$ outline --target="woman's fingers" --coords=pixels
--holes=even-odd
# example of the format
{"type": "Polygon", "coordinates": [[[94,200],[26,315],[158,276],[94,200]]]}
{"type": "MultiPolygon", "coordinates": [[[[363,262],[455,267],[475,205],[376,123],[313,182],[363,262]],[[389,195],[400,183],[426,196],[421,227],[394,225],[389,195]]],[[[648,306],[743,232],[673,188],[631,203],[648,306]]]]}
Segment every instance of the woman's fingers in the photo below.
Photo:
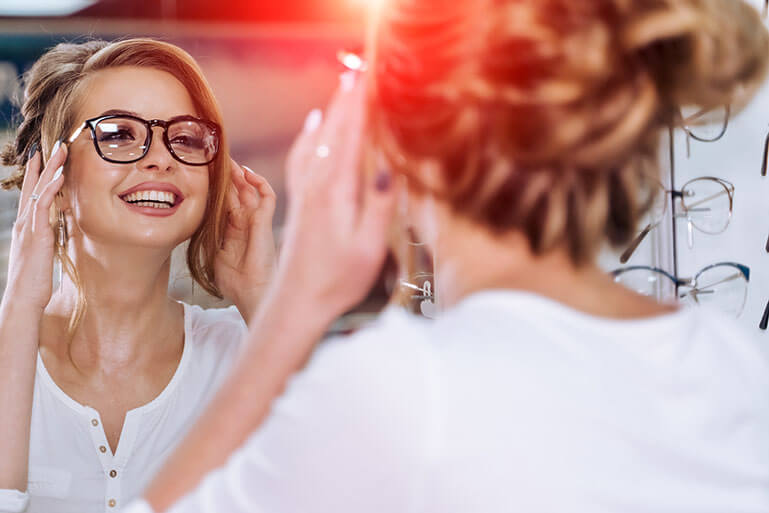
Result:
{"type": "Polygon", "coordinates": [[[246,166],[241,166],[245,169],[244,176],[247,183],[254,188],[258,196],[256,199],[257,203],[256,208],[267,211],[274,212],[276,204],[276,194],[267,180],[262,176],[258,174],[246,166]]]}
{"type": "Polygon", "coordinates": [[[24,212],[30,196],[39,178],[42,159],[40,152],[35,144],[32,155],[28,160],[25,167],[25,172],[19,201],[18,212],[18,217],[24,212]]]}
{"type": "Polygon", "coordinates": [[[68,153],[68,147],[64,144],[57,144],[54,147],[51,156],[45,166],[35,187],[35,189],[39,194],[43,187],[52,180],[54,175],[60,170],[66,161],[68,153]]]}
{"type": "Polygon", "coordinates": [[[362,181],[361,162],[362,141],[365,130],[365,85],[361,77],[352,76],[357,80],[340,100],[336,107],[341,111],[344,118],[344,125],[337,134],[339,145],[335,150],[335,167],[331,181],[333,182],[332,195],[339,201],[355,205],[360,201],[360,189],[362,181]]]}
{"type": "Polygon", "coordinates": [[[289,194],[292,195],[296,192],[302,179],[308,172],[308,168],[311,164],[311,157],[313,157],[316,150],[319,133],[319,129],[323,120],[323,114],[321,110],[317,109],[313,109],[306,117],[302,130],[295,140],[288,154],[286,162],[286,183],[289,194]]]}
{"type": "Polygon", "coordinates": [[[32,192],[27,200],[22,216],[26,216],[35,207],[33,198],[40,198],[43,190],[51,181],[62,177],[63,171],[63,166],[66,161],[68,152],[66,145],[57,143],[54,147],[51,157],[46,164],[33,188],[32,192]]]}
{"type": "Polygon", "coordinates": [[[230,171],[231,183],[227,191],[227,195],[228,206],[231,211],[241,207],[240,202],[239,193],[241,186],[238,184],[243,182],[241,176],[242,172],[236,162],[232,159],[230,159],[231,165],[230,171]]]}
{"type": "Polygon", "coordinates": [[[44,186],[39,194],[39,198],[30,205],[32,209],[32,229],[34,233],[44,229],[50,229],[49,216],[50,208],[54,200],[64,181],[62,172],[56,171],[48,183],[44,186]]]}

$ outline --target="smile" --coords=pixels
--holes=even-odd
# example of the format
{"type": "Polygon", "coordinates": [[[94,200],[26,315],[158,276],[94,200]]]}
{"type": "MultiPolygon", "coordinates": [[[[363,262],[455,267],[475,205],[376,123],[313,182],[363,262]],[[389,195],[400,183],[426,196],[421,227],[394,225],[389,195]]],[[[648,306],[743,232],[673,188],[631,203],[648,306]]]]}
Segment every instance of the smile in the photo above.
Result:
{"type": "Polygon", "coordinates": [[[181,204],[185,199],[184,195],[179,188],[172,184],[167,182],[157,181],[148,181],[136,185],[118,194],[124,205],[130,210],[138,214],[154,217],[166,217],[171,216],[179,209],[181,204]]]}
{"type": "Polygon", "coordinates": [[[121,196],[122,200],[130,204],[141,207],[147,207],[163,209],[170,209],[177,205],[177,195],[171,192],[152,190],[142,190],[121,196]]]}

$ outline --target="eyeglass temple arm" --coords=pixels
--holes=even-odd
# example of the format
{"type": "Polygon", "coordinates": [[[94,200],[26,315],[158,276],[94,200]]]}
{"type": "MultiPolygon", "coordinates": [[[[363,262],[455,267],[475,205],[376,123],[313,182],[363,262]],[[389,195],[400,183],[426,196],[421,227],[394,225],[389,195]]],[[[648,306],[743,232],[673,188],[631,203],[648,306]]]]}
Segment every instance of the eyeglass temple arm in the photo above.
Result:
{"type": "Polygon", "coordinates": [[[432,297],[432,293],[427,291],[425,288],[421,287],[418,286],[405,281],[401,281],[401,285],[408,288],[421,292],[423,294],[427,297],[432,297]]]}
{"type": "Polygon", "coordinates": [[[767,176],[767,167],[769,164],[769,134],[768,132],[765,141],[763,155],[761,171],[761,176],[767,176]]]}
{"type": "Polygon", "coordinates": [[[740,278],[740,277],[744,275],[740,272],[736,273],[716,282],[715,282],[703,287],[696,287],[682,295],[680,297],[694,293],[695,294],[705,292],[712,292],[707,290],[718,285],[740,278]]]}
{"type": "Polygon", "coordinates": [[[692,207],[695,207],[701,204],[712,200],[716,198],[725,194],[729,194],[729,190],[727,189],[719,192],[704,198],[691,204],[687,206],[687,210],[691,210],[692,207]]]}
{"type": "Polygon", "coordinates": [[[70,144],[75,141],[85,127],[87,126],[85,122],[77,128],[67,140],[68,144],[70,144]]]}
{"type": "Polygon", "coordinates": [[[769,239],[768,237],[767,241],[765,249],[766,249],[767,253],[769,253],[769,239]]]}
{"type": "Polygon", "coordinates": [[[760,322],[759,327],[762,330],[766,330],[768,325],[769,325],[769,303],[768,301],[764,311],[760,322]]]}
{"type": "Polygon", "coordinates": [[[629,260],[640,244],[655,226],[650,223],[640,232],[627,248],[620,256],[620,262],[624,264],[629,260]]]}

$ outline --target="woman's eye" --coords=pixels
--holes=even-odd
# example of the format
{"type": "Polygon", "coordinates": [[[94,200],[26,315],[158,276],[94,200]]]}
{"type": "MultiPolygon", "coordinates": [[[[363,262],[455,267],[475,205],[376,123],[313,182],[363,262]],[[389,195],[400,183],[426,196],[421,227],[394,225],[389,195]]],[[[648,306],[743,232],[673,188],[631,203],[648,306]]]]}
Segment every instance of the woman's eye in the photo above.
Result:
{"type": "Polygon", "coordinates": [[[203,148],[203,143],[201,138],[185,135],[179,135],[170,140],[171,144],[177,146],[183,146],[189,148],[203,148]]]}
{"type": "Polygon", "coordinates": [[[99,137],[99,141],[131,141],[135,140],[133,132],[127,129],[121,129],[116,131],[106,132],[102,132],[99,137]]]}

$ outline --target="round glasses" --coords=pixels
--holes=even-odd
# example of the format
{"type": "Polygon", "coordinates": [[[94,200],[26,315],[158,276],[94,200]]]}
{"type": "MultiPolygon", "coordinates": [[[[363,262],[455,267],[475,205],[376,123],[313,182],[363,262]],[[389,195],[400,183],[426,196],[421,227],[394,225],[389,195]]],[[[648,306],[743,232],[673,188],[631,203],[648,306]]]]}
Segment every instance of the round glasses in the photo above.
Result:
{"type": "Polygon", "coordinates": [[[114,163],[131,163],[141,160],[148,152],[152,141],[153,133],[152,127],[163,127],[162,141],[174,159],[186,165],[199,166],[210,164],[218,155],[221,129],[216,123],[191,116],[180,116],[167,121],[155,119],[147,120],[129,115],[108,115],[87,120],[73,134],[69,139],[70,143],[74,141],[85,127],[90,128],[93,142],[99,156],[106,161],[114,163]]]}
{"type": "Polygon", "coordinates": [[[737,318],[742,312],[746,302],[750,271],[745,265],[729,262],[722,262],[705,267],[692,278],[677,278],[661,269],[644,266],[632,266],[613,271],[614,281],[623,285],[640,294],[658,299],[673,297],[696,304],[712,305],[737,318]]]}
{"type": "Polygon", "coordinates": [[[645,237],[663,221],[667,208],[667,193],[680,200],[681,212],[676,212],[676,217],[687,219],[687,240],[689,249],[693,248],[694,228],[704,233],[713,235],[722,233],[728,226],[732,216],[734,196],[734,185],[724,179],[713,177],[701,177],[690,180],[679,190],[665,190],[660,183],[646,218],[647,223],[645,227],[622,254],[620,258],[621,263],[627,262],[645,237]]]}
{"type": "Polygon", "coordinates": [[[730,115],[730,106],[728,104],[715,109],[682,108],[679,113],[680,120],[680,124],[686,134],[687,157],[691,156],[691,151],[690,138],[702,142],[714,142],[720,140],[725,134],[728,126],[730,115]]]}

